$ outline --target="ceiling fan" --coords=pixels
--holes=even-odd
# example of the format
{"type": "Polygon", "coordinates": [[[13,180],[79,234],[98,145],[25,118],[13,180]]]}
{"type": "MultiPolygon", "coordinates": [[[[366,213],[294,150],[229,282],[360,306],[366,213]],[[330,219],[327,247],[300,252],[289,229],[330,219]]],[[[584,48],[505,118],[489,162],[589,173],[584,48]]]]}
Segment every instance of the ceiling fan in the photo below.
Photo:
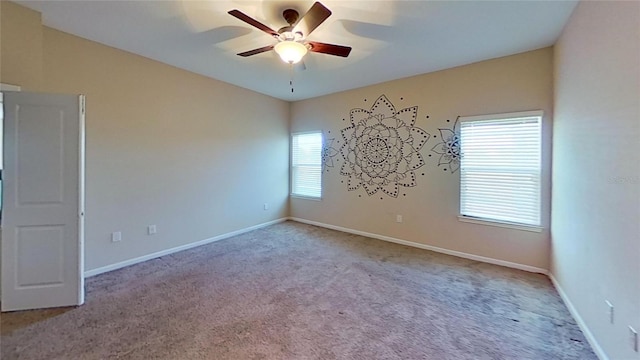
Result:
{"type": "Polygon", "coordinates": [[[227,12],[231,15],[274,37],[279,42],[275,44],[251,50],[237,54],[238,56],[246,57],[273,50],[278,54],[283,61],[290,64],[294,64],[300,62],[305,55],[309,51],[344,57],[348,56],[352,47],[310,41],[306,40],[310,33],[326,20],[331,15],[331,11],[319,2],[315,2],[308,12],[301,17],[297,11],[293,9],[287,9],[283,11],[283,17],[289,25],[283,27],[276,31],[236,9],[227,12]]]}

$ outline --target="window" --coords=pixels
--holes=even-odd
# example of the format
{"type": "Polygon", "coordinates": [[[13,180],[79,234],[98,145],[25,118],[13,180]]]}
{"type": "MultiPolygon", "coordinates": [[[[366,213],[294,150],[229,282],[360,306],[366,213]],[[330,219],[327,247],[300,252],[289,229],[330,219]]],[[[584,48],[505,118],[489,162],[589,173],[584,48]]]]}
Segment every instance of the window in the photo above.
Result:
{"type": "Polygon", "coordinates": [[[323,139],[321,131],[311,133],[298,133],[292,135],[292,150],[291,173],[291,195],[298,196],[313,198],[321,198],[322,151],[323,139]]]}
{"type": "Polygon", "coordinates": [[[460,176],[460,220],[465,221],[486,221],[500,223],[504,226],[512,225],[518,228],[540,231],[541,219],[540,211],[541,195],[541,127],[542,111],[507,114],[466,117],[460,119],[460,149],[461,153],[460,176]]]}

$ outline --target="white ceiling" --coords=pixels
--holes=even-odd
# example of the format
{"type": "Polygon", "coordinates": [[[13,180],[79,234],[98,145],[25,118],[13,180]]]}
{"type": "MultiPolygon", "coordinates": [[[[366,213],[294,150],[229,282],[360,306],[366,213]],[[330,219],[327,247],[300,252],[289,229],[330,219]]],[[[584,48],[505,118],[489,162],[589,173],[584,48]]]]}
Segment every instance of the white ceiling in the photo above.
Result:
{"type": "Polygon", "coordinates": [[[310,52],[305,58],[306,70],[293,72],[295,92],[291,93],[289,85],[290,67],[281,61],[273,51],[246,58],[238,57],[236,53],[272,44],[276,41],[268,35],[227,14],[230,9],[237,9],[276,30],[286,24],[280,13],[287,8],[293,8],[304,14],[314,2],[296,0],[252,1],[230,0],[200,1],[189,0],[137,1],[34,1],[16,0],[21,4],[42,13],[43,23],[47,26],[265,94],[289,101],[308,98],[536,49],[554,44],[578,0],[550,1],[344,1],[325,0],[321,2],[334,13],[309,36],[309,40],[350,46],[354,49],[348,59],[310,52]]]}

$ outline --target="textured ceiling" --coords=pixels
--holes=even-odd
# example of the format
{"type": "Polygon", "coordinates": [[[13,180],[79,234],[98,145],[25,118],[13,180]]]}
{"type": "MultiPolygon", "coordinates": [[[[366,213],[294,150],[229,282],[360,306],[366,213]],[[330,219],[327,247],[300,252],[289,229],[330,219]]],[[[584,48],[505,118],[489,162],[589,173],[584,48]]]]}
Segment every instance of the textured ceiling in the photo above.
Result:
{"type": "Polygon", "coordinates": [[[243,1],[235,0],[213,1],[172,0],[156,1],[31,1],[17,0],[21,4],[41,12],[44,25],[220,80],[285,100],[299,100],[401,78],[550,46],[555,42],[578,1],[322,1],[334,14],[309,36],[309,40],[350,46],[354,49],[348,59],[310,52],[304,59],[306,70],[293,72],[295,92],[291,93],[289,82],[291,72],[288,65],[282,62],[273,51],[246,58],[238,57],[236,53],[275,43],[270,36],[227,14],[232,9],[239,10],[276,30],[286,24],[280,13],[287,8],[293,8],[304,14],[314,1],[243,1]]]}

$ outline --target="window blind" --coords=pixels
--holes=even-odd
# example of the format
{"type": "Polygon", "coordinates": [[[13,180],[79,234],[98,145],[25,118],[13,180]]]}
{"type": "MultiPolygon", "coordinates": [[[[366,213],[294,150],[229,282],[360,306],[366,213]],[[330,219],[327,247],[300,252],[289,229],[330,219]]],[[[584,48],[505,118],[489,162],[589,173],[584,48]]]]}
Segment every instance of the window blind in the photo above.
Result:
{"type": "Polygon", "coordinates": [[[492,119],[488,117],[474,117],[467,120],[461,118],[460,135],[461,156],[460,177],[460,211],[462,216],[495,221],[536,226],[541,224],[540,208],[541,198],[541,111],[534,115],[492,119]]]}
{"type": "Polygon", "coordinates": [[[322,156],[322,145],[323,143],[321,131],[314,133],[305,133],[293,134],[292,139],[292,182],[291,191],[292,195],[320,198],[321,194],[322,156]]]}

